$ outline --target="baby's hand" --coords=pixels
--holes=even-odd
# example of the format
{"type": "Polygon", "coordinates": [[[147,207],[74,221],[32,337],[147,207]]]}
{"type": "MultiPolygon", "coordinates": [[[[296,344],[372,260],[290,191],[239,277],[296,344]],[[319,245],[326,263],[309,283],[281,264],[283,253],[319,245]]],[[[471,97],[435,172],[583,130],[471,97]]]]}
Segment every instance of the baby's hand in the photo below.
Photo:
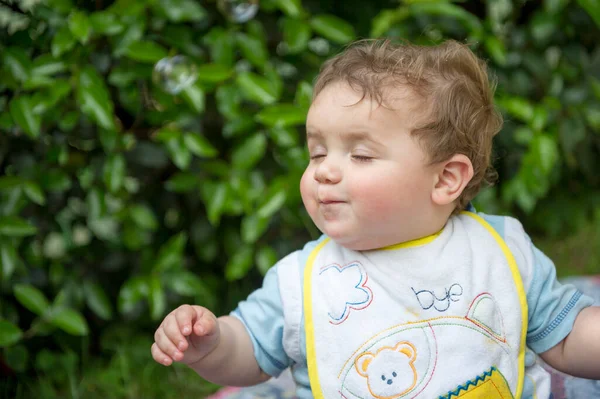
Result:
{"type": "Polygon", "coordinates": [[[167,315],[154,334],[155,341],[151,348],[152,356],[156,362],[168,366],[174,361],[181,362],[188,365],[197,362],[205,357],[218,345],[220,336],[219,324],[214,314],[207,309],[199,306],[182,305],[167,315]]]}

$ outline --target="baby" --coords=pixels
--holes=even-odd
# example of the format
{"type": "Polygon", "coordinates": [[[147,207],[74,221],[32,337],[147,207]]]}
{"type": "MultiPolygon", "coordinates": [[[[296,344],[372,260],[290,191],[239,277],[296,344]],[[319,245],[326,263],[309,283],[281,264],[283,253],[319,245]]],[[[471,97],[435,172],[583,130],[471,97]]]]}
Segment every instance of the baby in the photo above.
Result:
{"type": "Polygon", "coordinates": [[[243,386],[261,383],[291,366],[299,398],[550,398],[550,375],[537,363],[536,353],[554,368],[578,376],[600,380],[600,309],[572,286],[558,284],[553,263],[533,245],[517,219],[477,213],[470,204],[482,185],[494,178],[490,162],[493,140],[503,122],[494,105],[486,67],[465,45],[451,41],[430,48],[386,41],[360,41],[325,63],[315,83],[314,98],[307,117],[306,128],[310,161],[299,185],[304,205],[323,236],[280,260],[265,276],[263,287],[254,292],[229,315],[217,318],[208,308],[184,304],[167,315],[156,332],[151,350],[154,360],[168,366],[174,361],[185,363],[204,378],[218,384],[243,386]]]}

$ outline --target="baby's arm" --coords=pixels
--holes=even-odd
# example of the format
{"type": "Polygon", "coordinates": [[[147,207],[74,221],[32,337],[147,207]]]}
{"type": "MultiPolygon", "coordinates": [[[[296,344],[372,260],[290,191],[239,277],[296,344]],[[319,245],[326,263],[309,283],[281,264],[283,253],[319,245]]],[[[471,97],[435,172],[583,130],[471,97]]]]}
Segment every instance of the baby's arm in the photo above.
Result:
{"type": "Polygon", "coordinates": [[[216,384],[242,386],[253,385],[267,380],[271,377],[261,370],[254,355],[252,342],[241,321],[233,317],[224,316],[217,319],[212,312],[199,306],[183,305],[167,315],[155,333],[155,341],[151,349],[153,357],[157,362],[168,366],[174,361],[180,361],[195,370],[200,376],[216,384]]]}
{"type": "Polygon", "coordinates": [[[582,309],[576,318],[572,330],[567,337],[554,347],[540,355],[544,361],[556,369],[571,375],[592,379],[600,379],[600,306],[593,306],[582,309]]]}

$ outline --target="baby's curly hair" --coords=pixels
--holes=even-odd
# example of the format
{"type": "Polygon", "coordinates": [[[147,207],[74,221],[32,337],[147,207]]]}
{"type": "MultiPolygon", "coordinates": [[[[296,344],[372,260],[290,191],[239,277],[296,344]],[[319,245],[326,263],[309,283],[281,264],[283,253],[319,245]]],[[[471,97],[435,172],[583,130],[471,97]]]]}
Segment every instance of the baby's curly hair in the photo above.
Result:
{"type": "Polygon", "coordinates": [[[458,199],[454,213],[461,211],[473,199],[484,184],[492,185],[498,176],[491,164],[492,144],[493,137],[500,131],[503,123],[502,117],[494,105],[495,81],[490,81],[486,64],[473,53],[467,45],[451,40],[435,46],[421,46],[404,43],[396,44],[390,40],[358,40],[342,52],[324,63],[314,85],[313,99],[328,85],[335,82],[345,82],[365,96],[385,106],[385,94],[395,87],[408,88],[418,99],[415,110],[419,109],[421,121],[410,132],[417,137],[427,153],[432,164],[448,160],[455,154],[463,154],[471,160],[474,171],[473,177],[458,199]]]}

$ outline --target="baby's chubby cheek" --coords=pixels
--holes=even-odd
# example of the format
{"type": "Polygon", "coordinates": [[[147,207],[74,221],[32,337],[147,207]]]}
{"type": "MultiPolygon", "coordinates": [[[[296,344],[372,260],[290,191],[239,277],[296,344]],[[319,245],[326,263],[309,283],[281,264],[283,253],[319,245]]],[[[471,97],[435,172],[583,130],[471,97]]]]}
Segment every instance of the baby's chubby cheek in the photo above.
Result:
{"type": "Polygon", "coordinates": [[[397,209],[402,196],[400,193],[388,184],[374,183],[376,184],[365,184],[353,187],[349,192],[351,200],[354,206],[360,208],[355,210],[363,214],[360,216],[371,218],[389,217],[390,213],[397,209]]]}
{"type": "Polygon", "coordinates": [[[311,218],[314,218],[314,213],[316,212],[317,204],[317,200],[315,196],[314,187],[315,186],[313,177],[308,175],[310,174],[306,172],[302,176],[300,183],[300,191],[303,202],[305,207],[311,218]]]}

